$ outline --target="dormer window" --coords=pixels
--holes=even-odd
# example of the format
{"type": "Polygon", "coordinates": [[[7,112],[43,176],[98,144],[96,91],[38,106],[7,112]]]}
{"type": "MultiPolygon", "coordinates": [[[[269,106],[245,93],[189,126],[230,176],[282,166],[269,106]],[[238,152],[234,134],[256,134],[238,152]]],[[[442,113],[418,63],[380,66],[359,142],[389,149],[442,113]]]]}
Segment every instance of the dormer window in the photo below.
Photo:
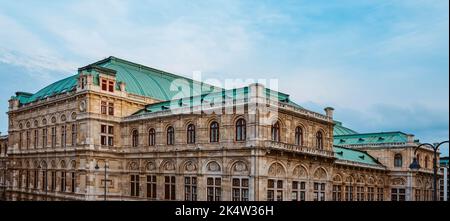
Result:
{"type": "Polygon", "coordinates": [[[81,77],[81,89],[85,89],[86,83],[86,79],[83,75],[83,77],[81,77]]]}
{"type": "Polygon", "coordinates": [[[109,81],[108,84],[108,91],[110,92],[114,92],[114,82],[113,81],[109,81]]]}
{"type": "Polygon", "coordinates": [[[102,90],[106,91],[107,90],[107,86],[108,82],[106,79],[102,79],[101,82],[101,86],[102,90]]]}
{"type": "Polygon", "coordinates": [[[105,79],[101,79],[101,89],[104,91],[114,92],[114,81],[105,79]]]}

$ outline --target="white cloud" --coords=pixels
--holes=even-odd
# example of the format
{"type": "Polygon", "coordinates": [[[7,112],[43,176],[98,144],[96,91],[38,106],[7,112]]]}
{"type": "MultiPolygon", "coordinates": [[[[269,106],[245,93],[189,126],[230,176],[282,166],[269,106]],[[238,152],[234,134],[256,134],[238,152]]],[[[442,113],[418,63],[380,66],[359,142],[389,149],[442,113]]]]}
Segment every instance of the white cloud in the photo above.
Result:
{"type": "Polygon", "coordinates": [[[51,46],[46,45],[40,38],[33,33],[27,30],[27,28],[18,23],[13,19],[0,13],[0,36],[2,36],[0,43],[0,62],[21,66],[23,66],[31,70],[44,72],[48,70],[64,71],[73,70],[74,65],[72,63],[61,60],[57,53],[53,50],[51,46]]]}

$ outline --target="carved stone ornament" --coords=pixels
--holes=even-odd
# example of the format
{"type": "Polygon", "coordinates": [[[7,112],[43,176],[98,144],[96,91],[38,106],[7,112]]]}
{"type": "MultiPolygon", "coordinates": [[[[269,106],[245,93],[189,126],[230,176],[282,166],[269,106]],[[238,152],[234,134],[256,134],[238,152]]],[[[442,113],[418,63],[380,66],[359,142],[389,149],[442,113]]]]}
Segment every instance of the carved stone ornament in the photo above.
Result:
{"type": "Polygon", "coordinates": [[[207,168],[208,171],[215,172],[219,172],[221,170],[220,166],[217,162],[213,161],[213,162],[208,163],[207,168]]]}
{"type": "Polygon", "coordinates": [[[235,164],[233,170],[236,172],[243,172],[248,171],[247,165],[244,162],[240,161],[236,163],[235,164]]]}
{"type": "Polygon", "coordinates": [[[85,102],[84,100],[79,103],[79,108],[80,112],[85,112],[86,110],[86,100],[85,102]]]}
{"type": "Polygon", "coordinates": [[[191,161],[188,161],[185,165],[185,170],[190,172],[198,170],[197,169],[197,165],[191,161]]]}
{"type": "Polygon", "coordinates": [[[306,178],[307,177],[307,173],[304,167],[302,166],[298,166],[294,169],[293,174],[296,177],[302,178],[306,178]]]}

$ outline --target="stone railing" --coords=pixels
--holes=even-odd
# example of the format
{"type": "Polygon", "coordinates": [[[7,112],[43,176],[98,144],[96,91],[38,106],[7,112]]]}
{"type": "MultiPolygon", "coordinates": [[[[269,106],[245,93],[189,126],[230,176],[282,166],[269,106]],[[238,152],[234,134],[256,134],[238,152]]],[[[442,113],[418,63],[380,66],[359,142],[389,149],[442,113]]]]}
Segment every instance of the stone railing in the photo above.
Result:
{"type": "Polygon", "coordinates": [[[334,158],[334,152],[332,151],[318,149],[309,147],[301,146],[290,144],[272,141],[264,141],[263,143],[263,147],[274,149],[282,150],[300,153],[310,155],[321,156],[323,157],[334,158]]]}

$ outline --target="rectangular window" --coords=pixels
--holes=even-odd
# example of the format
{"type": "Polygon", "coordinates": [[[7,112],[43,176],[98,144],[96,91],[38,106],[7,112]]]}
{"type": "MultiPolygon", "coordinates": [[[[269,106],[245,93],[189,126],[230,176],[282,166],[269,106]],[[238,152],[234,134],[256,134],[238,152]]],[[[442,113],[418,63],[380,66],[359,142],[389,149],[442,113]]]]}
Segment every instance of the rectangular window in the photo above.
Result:
{"type": "MultiPolygon", "coordinates": [[[[23,176],[22,171],[19,171],[18,182],[18,188],[22,188],[22,182],[23,176]]],[[[0,180],[0,183],[2,184],[5,182],[2,180],[0,180]]],[[[0,177],[0,178],[4,178],[2,177],[0,177]]]]}
{"type": "Polygon", "coordinates": [[[23,133],[21,132],[19,132],[19,149],[22,149],[23,139],[23,133]]]}
{"type": "Polygon", "coordinates": [[[71,175],[71,192],[74,193],[75,193],[76,185],[76,177],[75,172],[72,172],[71,175]]]}
{"type": "Polygon", "coordinates": [[[38,187],[38,175],[39,175],[37,170],[35,170],[34,173],[34,189],[37,189],[38,187]]]}
{"type": "Polygon", "coordinates": [[[232,200],[235,201],[248,201],[249,199],[249,179],[245,178],[233,178],[232,181],[232,200]]]}
{"type": "Polygon", "coordinates": [[[109,81],[108,84],[108,91],[110,92],[114,92],[114,81],[109,81]]]}
{"type": "Polygon", "coordinates": [[[221,185],[221,178],[217,178],[209,177],[207,179],[207,201],[221,201],[222,190],[221,185]]]}
{"type": "Polygon", "coordinates": [[[52,137],[51,142],[51,146],[53,149],[56,145],[56,127],[52,127],[51,130],[51,139],[52,137]]]}
{"type": "Polygon", "coordinates": [[[345,193],[346,191],[345,200],[348,201],[353,201],[353,186],[345,186],[345,193]]]}
{"type": "Polygon", "coordinates": [[[77,126],[76,124],[72,124],[72,131],[71,129],[72,135],[72,141],[71,143],[72,147],[75,147],[77,143],[77,126]]]}
{"type": "Polygon", "coordinates": [[[53,193],[56,189],[56,171],[52,171],[51,174],[51,190],[53,193]]]}
{"type": "Polygon", "coordinates": [[[47,188],[48,184],[47,185],[48,181],[47,177],[47,173],[46,171],[42,171],[42,189],[44,192],[47,188]]]}
{"type": "Polygon", "coordinates": [[[107,113],[107,102],[103,101],[101,101],[101,114],[106,115],[107,113]]]}
{"type": "Polygon", "coordinates": [[[30,147],[30,131],[26,131],[26,148],[29,149],[30,147]]]}
{"type": "Polygon", "coordinates": [[[86,78],[84,77],[82,77],[81,80],[81,89],[85,89],[86,82],[86,78]]]}
{"type": "Polygon", "coordinates": [[[325,201],[325,183],[321,183],[315,182],[314,185],[314,201],[325,201]]]}
{"type": "Polygon", "coordinates": [[[384,188],[377,188],[377,200],[380,201],[384,201],[384,188]]]}
{"type": "Polygon", "coordinates": [[[102,146],[106,146],[107,144],[107,136],[101,135],[101,144],[102,146]]]}
{"type": "Polygon", "coordinates": [[[197,178],[195,177],[185,177],[185,201],[197,201],[197,178]]]}
{"type": "Polygon", "coordinates": [[[268,187],[267,194],[267,200],[270,201],[282,201],[283,199],[283,182],[284,181],[280,180],[269,179],[267,189],[268,187]]]}
{"type": "Polygon", "coordinates": [[[101,133],[100,138],[101,136],[101,145],[104,146],[110,146],[110,147],[114,146],[114,128],[113,126],[101,125],[101,133]]]}
{"type": "Polygon", "coordinates": [[[374,187],[368,187],[367,190],[367,201],[375,201],[374,194],[374,187]]]}
{"type": "Polygon", "coordinates": [[[107,87],[108,81],[106,79],[102,79],[101,82],[101,86],[102,90],[107,91],[107,87]]]}
{"type": "Polygon", "coordinates": [[[303,182],[293,181],[292,186],[292,200],[295,201],[306,201],[306,182],[303,182]]]}
{"type": "Polygon", "coordinates": [[[65,171],[61,171],[61,180],[60,191],[62,192],[66,192],[66,173],[65,171]]]}
{"type": "Polygon", "coordinates": [[[47,146],[47,132],[48,132],[47,128],[44,128],[43,131],[42,146],[42,148],[46,148],[47,146]]]}
{"type": "Polygon", "coordinates": [[[342,189],[341,185],[333,185],[332,200],[335,201],[341,201],[342,199],[342,189]]]}
{"type": "Polygon", "coordinates": [[[391,201],[405,201],[405,197],[406,197],[405,193],[406,193],[405,189],[399,188],[395,188],[391,189],[391,201]]]}
{"type": "Polygon", "coordinates": [[[33,148],[35,148],[36,149],[38,145],[39,140],[38,142],[38,140],[39,136],[37,128],[35,131],[34,129],[34,137],[33,148]]]}
{"type": "Polygon", "coordinates": [[[114,114],[114,103],[110,102],[109,104],[108,102],[108,115],[109,115],[113,116],[114,114]]]}
{"type": "Polygon", "coordinates": [[[357,186],[356,193],[357,197],[357,201],[364,201],[364,187],[360,186],[357,186]]]}
{"type": "Polygon", "coordinates": [[[139,195],[139,179],[140,181],[139,175],[131,175],[130,179],[131,179],[130,183],[131,185],[130,192],[131,196],[136,197],[140,196],[139,195]]]}
{"type": "Polygon", "coordinates": [[[147,178],[147,198],[149,199],[156,200],[157,196],[157,187],[156,189],[157,184],[157,180],[155,175],[148,175],[147,178]]]}
{"type": "Polygon", "coordinates": [[[28,169],[26,172],[26,183],[25,186],[27,190],[29,188],[30,180],[30,172],[28,169]]]}
{"type": "Polygon", "coordinates": [[[64,147],[65,149],[66,145],[67,135],[66,126],[64,125],[62,126],[61,127],[61,147],[64,147]]]}
{"type": "Polygon", "coordinates": [[[174,200],[176,199],[175,190],[175,176],[165,176],[165,200],[174,200]]]}

